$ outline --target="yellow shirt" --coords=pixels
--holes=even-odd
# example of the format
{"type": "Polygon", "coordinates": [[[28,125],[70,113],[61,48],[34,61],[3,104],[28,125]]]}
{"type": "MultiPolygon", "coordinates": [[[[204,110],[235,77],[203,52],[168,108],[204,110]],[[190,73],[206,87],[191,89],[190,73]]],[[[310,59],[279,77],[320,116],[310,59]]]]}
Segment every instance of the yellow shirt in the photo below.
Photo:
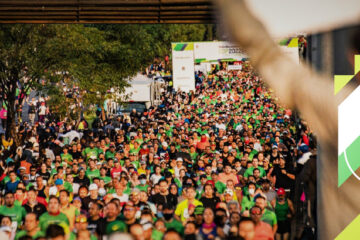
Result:
{"type": "Polygon", "coordinates": [[[74,205],[70,204],[66,207],[62,207],[60,208],[60,212],[64,214],[68,217],[70,225],[70,229],[73,229],[75,221],[76,215],[77,217],[80,213],[79,209],[77,209],[74,205]]]}
{"type": "Polygon", "coordinates": [[[137,170],[139,175],[144,174],[146,175],[146,170],[144,170],[140,168],[137,170]]]}
{"type": "MultiPolygon", "coordinates": [[[[187,218],[191,217],[190,216],[188,212],[188,206],[189,208],[188,200],[186,199],[178,204],[176,208],[175,213],[178,216],[180,216],[182,222],[185,222],[187,218]]],[[[198,206],[203,206],[202,202],[199,201],[195,199],[194,198],[193,205],[198,206]]]]}

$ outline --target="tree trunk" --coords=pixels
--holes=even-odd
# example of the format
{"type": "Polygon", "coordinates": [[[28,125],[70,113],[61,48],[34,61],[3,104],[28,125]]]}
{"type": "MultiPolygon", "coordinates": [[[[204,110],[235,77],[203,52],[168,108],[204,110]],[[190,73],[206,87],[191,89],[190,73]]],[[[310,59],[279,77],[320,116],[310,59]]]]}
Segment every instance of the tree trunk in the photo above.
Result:
{"type": "Polygon", "coordinates": [[[9,91],[7,94],[7,104],[8,102],[7,109],[7,114],[6,131],[5,135],[7,140],[13,139],[14,141],[13,146],[12,144],[11,150],[14,152],[17,147],[21,145],[21,140],[18,135],[16,131],[16,108],[15,103],[16,87],[16,83],[15,81],[9,89],[9,91]]]}

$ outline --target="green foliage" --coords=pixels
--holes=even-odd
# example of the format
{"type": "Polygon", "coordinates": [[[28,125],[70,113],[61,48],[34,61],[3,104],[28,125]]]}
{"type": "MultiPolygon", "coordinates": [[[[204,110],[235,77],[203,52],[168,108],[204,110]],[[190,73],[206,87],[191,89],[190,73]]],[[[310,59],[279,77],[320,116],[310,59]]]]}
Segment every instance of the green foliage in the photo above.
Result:
{"type": "Polygon", "coordinates": [[[68,116],[72,118],[80,116],[75,113],[84,110],[79,108],[81,100],[83,106],[94,104],[101,106],[104,100],[111,95],[108,91],[112,87],[122,94],[128,85],[127,79],[151,64],[155,57],[162,57],[171,53],[171,42],[178,41],[203,41],[212,36],[209,32],[209,26],[205,25],[174,24],[164,25],[83,25],[79,24],[67,25],[33,25],[29,24],[23,25],[17,24],[15,25],[0,25],[0,86],[5,92],[8,97],[8,103],[13,106],[14,102],[10,98],[14,96],[16,83],[20,86],[23,92],[27,92],[31,88],[50,96],[50,105],[62,117],[68,116]],[[77,86],[81,90],[77,99],[70,99],[65,97],[62,91],[62,85],[65,81],[67,87],[77,86]]]}

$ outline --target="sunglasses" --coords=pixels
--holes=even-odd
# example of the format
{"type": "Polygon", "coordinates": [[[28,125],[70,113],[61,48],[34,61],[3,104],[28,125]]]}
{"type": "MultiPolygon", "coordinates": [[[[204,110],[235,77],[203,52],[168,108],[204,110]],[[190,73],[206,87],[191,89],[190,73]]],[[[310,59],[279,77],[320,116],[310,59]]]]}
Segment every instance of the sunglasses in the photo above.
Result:
{"type": "Polygon", "coordinates": [[[75,220],[77,221],[74,222],[79,223],[86,223],[87,221],[88,220],[84,217],[80,218],[75,220]]]}
{"type": "Polygon", "coordinates": [[[257,208],[251,210],[251,214],[256,215],[260,215],[261,214],[261,210],[257,208]]]}

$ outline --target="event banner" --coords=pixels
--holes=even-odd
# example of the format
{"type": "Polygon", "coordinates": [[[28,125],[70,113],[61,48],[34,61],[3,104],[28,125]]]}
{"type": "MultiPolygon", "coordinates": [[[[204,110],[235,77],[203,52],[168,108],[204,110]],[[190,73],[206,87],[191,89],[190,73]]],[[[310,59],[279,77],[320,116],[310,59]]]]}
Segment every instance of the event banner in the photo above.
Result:
{"type": "Polygon", "coordinates": [[[173,86],[176,90],[180,89],[183,91],[188,92],[195,89],[194,63],[194,56],[193,51],[194,47],[194,43],[172,43],[172,55],[173,77],[173,86]]]}
{"type": "MultiPolygon", "coordinates": [[[[180,89],[183,91],[188,92],[195,89],[195,70],[206,71],[208,68],[210,63],[218,63],[222,61],[233,62],[246,60],[247,58],[246,54],[238,47],[231,43],[223,41],[211,41],[207,42],[192,42],[172,43],[172,55],[173,77],[173,86],[176,90],[180,89]],[[200,65],[195,68],[195,64],[200,64],[200,65]]],[[[283,52],[296,62],[299,63],[298,44],[298,37],[287,38],[279,45],[283,52]]],[[[227,70],[237,70],[241,69],[241,65],[237,66],[229,65],[227,70]]]]}

